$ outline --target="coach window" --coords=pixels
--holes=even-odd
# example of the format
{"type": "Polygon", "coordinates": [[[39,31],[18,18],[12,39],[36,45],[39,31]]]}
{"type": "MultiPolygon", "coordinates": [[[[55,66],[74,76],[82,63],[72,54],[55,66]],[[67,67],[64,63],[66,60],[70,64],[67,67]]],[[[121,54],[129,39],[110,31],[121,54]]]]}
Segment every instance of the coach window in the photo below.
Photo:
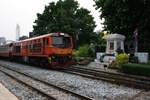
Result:
{"type": "Polygon", "coordinates": [[[16,46],[16,51],[15,49],[16,53],[20,53],[21,49],[21,47],[20,46],[16,46]]]}
{"type": "Polygon", "coordinates": [[[9,47],[13,46],[13,43],[10,43],[9,47]]]}
{"type": "Polygon", "coordinates": [[[38,39],[38,42],[40,42],[40,39],[38,39]]]}

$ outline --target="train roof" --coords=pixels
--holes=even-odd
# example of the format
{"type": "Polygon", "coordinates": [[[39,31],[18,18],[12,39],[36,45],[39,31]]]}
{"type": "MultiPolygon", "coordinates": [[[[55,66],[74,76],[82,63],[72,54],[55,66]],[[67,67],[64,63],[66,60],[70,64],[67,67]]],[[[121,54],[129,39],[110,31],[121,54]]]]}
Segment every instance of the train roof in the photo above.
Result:
{"type": "Polygon", "coordinates": [[[60,36],[58,35],[62,36],[61,35],[66,37],[70,37],[71,36],[66,33],[50,33],[48,34],[42,35],[35,37],[23,40],[17,41],[15,43],[25,42],[28,41],[42,38],[50,36],[60,36]]]}
{"type": "Polygon", "coordinates": [[[14,43],[12,42],[13,43],[8,43],[0,45],[0,47],[3,46],[8,46],[14,43]]]}

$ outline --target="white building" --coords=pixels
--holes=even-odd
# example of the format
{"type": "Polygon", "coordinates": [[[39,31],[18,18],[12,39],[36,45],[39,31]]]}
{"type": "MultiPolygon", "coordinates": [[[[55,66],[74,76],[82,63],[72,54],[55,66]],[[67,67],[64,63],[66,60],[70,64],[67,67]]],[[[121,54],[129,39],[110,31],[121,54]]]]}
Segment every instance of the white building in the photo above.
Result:
{"type": "Polygon", "coordinates": [[[116,52],[119,48],[120,49],[124,51],[124,44],[125,36],[120,34],[111,34],[109,35],[105,36],[107,37],[103,37],[105,38],[107,42],[106,51],[107,54],[116,54],[116,52]]]}
{"type": "Polygon", "coordinates": [[[6,44],[6,40],[5,37],[0,37],[0,45],[6,44]]]}

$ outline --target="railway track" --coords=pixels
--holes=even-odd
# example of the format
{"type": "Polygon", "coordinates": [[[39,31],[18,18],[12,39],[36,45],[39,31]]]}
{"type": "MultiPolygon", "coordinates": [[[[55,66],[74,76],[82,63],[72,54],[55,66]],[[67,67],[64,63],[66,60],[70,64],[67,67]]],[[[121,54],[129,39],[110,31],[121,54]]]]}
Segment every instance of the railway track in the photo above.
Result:
{"type": "Polygon", "coordinates": [[[39,93],[49,98],[49,100],[73,100],[71,99],[78,100],[93,100],[92,98],[82,95],[66,89],[55,85],[47,82],[43,80],[39,79],[29,75],[29,74],[22,72],[19,71],[11,68],[10,67],[9,65],[4,65],[0,64],[0,71],[4,73],[14,79],[18,81],[19,82],[20,82],[33,89],[34,90],[35,90],[39,93]]]}
{"type": "Polygon", "coordinates": [[[143,89],[148,90],[150,90],[150,78],[146,77],[131,75],[120,73],[116,73],[104,71],[98,70],[94,70],[90,68],[80,67],[72,66],[74,67],[71,67],[68,69],[63,70],[63,72],[70,73],[70,74],[74,74],[89,78],[100,80],[107,81],[112,83],[125,85],[131,87],[143,89]]]}

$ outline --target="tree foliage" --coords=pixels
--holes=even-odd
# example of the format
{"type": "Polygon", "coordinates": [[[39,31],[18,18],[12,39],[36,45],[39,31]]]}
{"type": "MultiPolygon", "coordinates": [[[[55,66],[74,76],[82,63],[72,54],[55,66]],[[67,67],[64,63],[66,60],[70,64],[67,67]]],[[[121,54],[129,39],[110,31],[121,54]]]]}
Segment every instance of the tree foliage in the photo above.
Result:
{"type": "Polygon", "coordinates": [[[23,40],[28,39],[28,36],[22,35],[24,36],[19,37],[19,40],[23,40]]]}
{"type": "Polygon", "coordinates": [[[104,38],[104,32],[102,31],[97,31],[95,37],[94,35],[92,39],[96,41],[93,42],[95,46],[95,51],[98,52],[105,52],[106,48],[106,40],[104,40],[103,36],[104,38]]]}
{"type": "Polygon", "coordinates": [[[75,38],[75,37],[79,37],[76,39],[79,39],[78,43],[81,45],[90,43],[91,39],[89,39],[93,36],[94,32],[94,29],[96,26],[92,16],[90,15],[90,11],[87,11],[89,10],[83,8],[79,8],[79,5],[77,1],[71,0],[59,0],[59,1],[55,3],[56,2],[52,2],[47,6],[45,6],[44,12],[41,14],[38,13],[37,15],[37,19],[35,20],[35,24],[33,27],[33,32],[34,36],[36,36],[49,33],[56,32],[62,32],[67,33],[71,35],[75,38]]]}
{"type": "Polygon", "coordinates": [[[100,18],[104,18],[105,19],[104,24],[104,30],[108,30],[113,33],[119,33],[125,35],[127,38],[127,44],[131,44],[128,42],[132,42],[133,44],[134,36],[134,32],[137,27],[138,31],[139,47],[139,50],[144,51],[150,51],[150,48],[146,48],[149,47],[150,47],[150,26],[150,1],[148,0],[94,0],[96,4],[96,8],[101,12],[100,18]]]}

